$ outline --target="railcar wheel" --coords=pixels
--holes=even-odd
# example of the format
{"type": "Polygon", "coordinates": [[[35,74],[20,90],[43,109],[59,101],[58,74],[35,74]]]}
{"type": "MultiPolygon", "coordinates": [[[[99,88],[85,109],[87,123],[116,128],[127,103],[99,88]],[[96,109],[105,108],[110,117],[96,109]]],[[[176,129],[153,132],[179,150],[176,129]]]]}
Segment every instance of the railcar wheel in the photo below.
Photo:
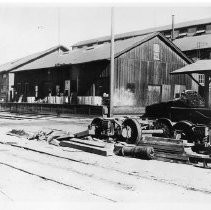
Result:
{"type": "Polygon", "coordinates": [[[172,127],[176,130],[180,130],[182,133],[181,139],[187,140],[190,143],[194,142],[194,138],[195,140],[193,129],[192,129],[194,125],[190,122],[186,121],[181,121],[177,123],[172,127]]]}
{"type": "Polygon", "coordinates": [[[128,143],[129,144],[135,144],[141,137],[141,127],[139,123],[134,119],[133,119],[127,118],[129,119],[124,120],[122,126],[122,140],[128,143]]]}
{"type": "Polygon", "coordinates": [[[91,127],[94,126],[95,128],[95,136],[96,138],[100,138],[101,137],[102,129],[102,125],[103,119],[101,118],[94,118],[92,122],[91,123],[91,127]]]}
{"type": "Polygon", "coordinates": [[[157,129],[162,129],[163,131],[163,133],[161,134],[153,134],[153,136],[162,137],[168,138],[172,138],[174,134],[172,125],[171,124],[169,121],[162,119],[160,119],[156,121],[154,125],[154,128],[157,129]]]}

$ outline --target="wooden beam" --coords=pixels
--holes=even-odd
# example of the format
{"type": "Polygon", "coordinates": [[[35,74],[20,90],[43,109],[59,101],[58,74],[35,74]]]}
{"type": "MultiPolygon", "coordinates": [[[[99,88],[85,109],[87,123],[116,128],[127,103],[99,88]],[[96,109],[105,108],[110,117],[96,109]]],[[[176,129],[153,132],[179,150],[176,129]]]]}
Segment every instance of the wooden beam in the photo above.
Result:
{"type": "Polygon", "coordinates": [[[194,80],[199,86],[204,87],[190,74],[187,75],[190,76],[192,80],[194,80]]]}
{"type": "Polygon", "coordinates": [[[104,148],[99,147],[91,145],[88,145],[71,141],[62,141],[58,144],[63,147],[68,147],[84,151],[85,152],[96,154],[104,156],[109,156],[113,155],[113,148],[112,146],[109,148],[104,147],[104,148]]]}

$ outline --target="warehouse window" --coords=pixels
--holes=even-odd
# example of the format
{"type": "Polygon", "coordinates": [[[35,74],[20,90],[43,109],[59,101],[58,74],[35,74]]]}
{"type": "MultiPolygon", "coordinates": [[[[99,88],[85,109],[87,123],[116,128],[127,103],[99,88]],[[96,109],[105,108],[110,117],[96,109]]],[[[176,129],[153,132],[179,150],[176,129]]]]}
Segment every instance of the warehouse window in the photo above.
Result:
{"type": "Polygon", "coordinates": [[[153,46],[153,50],[154,60],[160,60],[160,48],[159,44],[154,44],[153,46]]]}
{"type": "Polygon", "coordinates": [[[201,85],[204,85],[204,79],[205,81],[204,74],[199,74],[198,76],[198,80],[201,85]]]}
{"type": "Polygon", "coordinates": [[[196,34],[196,27],[190,27],[192,28],[188,28],[188,34],[186,35],[191,36],[192,36],[196,34]]]}
{"type": "Polygon", "coordinates": [[[206,33],[211,33],[211,25],[206,25],[206,33]]]}

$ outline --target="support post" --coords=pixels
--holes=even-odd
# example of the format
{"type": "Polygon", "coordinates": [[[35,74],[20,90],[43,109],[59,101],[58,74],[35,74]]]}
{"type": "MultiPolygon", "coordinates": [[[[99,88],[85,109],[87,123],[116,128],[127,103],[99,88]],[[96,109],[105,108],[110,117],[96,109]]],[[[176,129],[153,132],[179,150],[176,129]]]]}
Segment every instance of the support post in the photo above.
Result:
{"type": "Polygon", "coordinates": [[[210,98],[209,95],[209,74],[206,73],[205,76],[205,107],[208,108],[209,108],[210,104],[209,103],[210,98]]]}
{"type": "Polygon", "coordinates": [[[92,88],[92,96],[93,96],[97,95],[95,93],[95,83],[93,83],[92,88]]]}
{"type": "Polygon", "coordinates": [[[110,65],[110,92],[109,109],[109,117],[112,117],[113,115],[113,99],[114,83],[114,23],[113,25],[114,17],[114,9],[112,6],[111,11],[111,37],[110,54],[111,58],[110,65]]]}

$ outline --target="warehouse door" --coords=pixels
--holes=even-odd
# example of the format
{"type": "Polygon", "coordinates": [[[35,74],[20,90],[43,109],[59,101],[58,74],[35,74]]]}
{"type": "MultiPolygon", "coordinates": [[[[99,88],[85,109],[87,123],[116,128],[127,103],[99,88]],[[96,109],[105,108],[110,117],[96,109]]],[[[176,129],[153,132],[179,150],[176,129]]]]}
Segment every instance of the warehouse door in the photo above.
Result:
{"type": "Polygon", "coordinates": [[[159,103],[161,100],[161,86],[159,85],[148,85],[148,90],[147,99],[147,103],[148,105],[156,103],[159,103]]]}

